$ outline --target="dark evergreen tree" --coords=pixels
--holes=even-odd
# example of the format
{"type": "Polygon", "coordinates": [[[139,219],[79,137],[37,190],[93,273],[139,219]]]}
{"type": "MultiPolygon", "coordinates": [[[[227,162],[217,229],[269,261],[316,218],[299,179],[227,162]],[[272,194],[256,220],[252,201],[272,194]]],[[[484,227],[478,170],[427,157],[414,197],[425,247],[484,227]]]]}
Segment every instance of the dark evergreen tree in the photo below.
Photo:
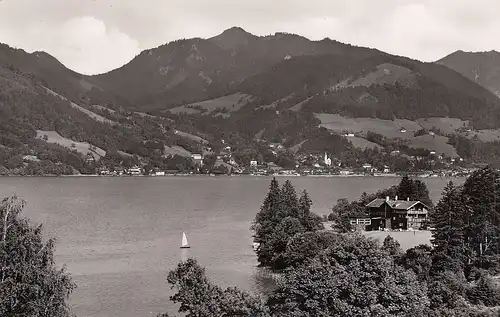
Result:
{"type": "Polygon", "coordinates": [[[466,254],[464,239],[464,232],[465,226],[463,222],[464,216],[467,212],[467,207],[464,202],[462,195],[459,189],[455,187],[451,180],[443,190],[442,197],[434,209],[429,214],[431,225],[433,228],[431,241],[437,252],[443,252],[454,258],[462,259],[466,254]]]}
{"type": "Polygon", "coordinates": [[[465,225],[465,240],[468,246],[478,258],[473,260],[480,265],[484,265],[489,266],[493,264],[487,262],[490,257],[496,258],[500,253],[500,199],[497,198],[500,193],[500,174],[492,168],[488,167],[475,172],[464,182],[462,194],[467,203],[468,211],[465,215],[464,219],[465,225]]]}
{"type": "Polygon", "coordinates": [[[251,228],[254,232],[254,242],[258,244],[258,247],[256,251],[259,263],[264,266],[271,264],[272,250],[267,242],[277,224],[279,223],[280,215],[281,192],[277,181],[274,177],[271,182],[269,191],[261,207],[260,211],[256,216],[251,228]]]}
{"type": "Polygon", "coordinates": [[[398,186],[397,193],[399,199],[405,200],[409,197],[411,201],[415,195],[414,191],[413,180],[408,177],[408,175],[404,175],[401,180],[398,186]]]}
{"type": "Polygon", "coordinates": [[[414,201],[418,200],[425,204],[429,207],[433,207],[432,201],[429,196],[429,191],[426,184],[420,180],[416,180],[412,179],[405,175],[401,180],[399,184],[397,189],[397,193],[398,199],[404,200],[408,199],[414,201]]]}
{"type": "Polygon", "coordinates": [[[310,210],[313,203],[308,194],[306,190],[303,190],[303,191],[299,199],[299,218],[304,219],[306,219],[309,214],[310,214],[310,210]]]}
{"type": "Polygon", "coordinates": [[[306,231],[312,231],[324,229],[321,217],[311,212],[312,201],[309,196],[306,190],[304,190],[301,195],[299,199],[299,219],[306,231]]]}
{"type": "Polygon", "coordinates": [[[258,244],[256,251],[260,265],[269,267],[275,270],[284,269],[287,265],[284,256],[288,242],[297,234],[309,231],[315,231],[323,228],[320,217],[311,212],[312,201],[305,190],[299,199],[291,182],[287,180],[281,188],[275,178],[271,182],[270,189],[265,199],[260,211],[257,215],[252,225],[252,230],[254,230],[254,242],[258,244]]]}
{"type": "Polygon", "coordinates": [[[413,191],[414,195],[410,196],[410,200],[418,200],[425,204],[429,207],[431,208],[433,207],[433,203],[431,199],[430,200],[429,191],[427,186],[423,181],[416,179],[418,180],[413,180],[413,191]]]}
{"type": "Polygon", "coordinates": [[[280,194],[280,200],[281,208],[279,216],[283,218],[283,217],[290,216],[295,218],[299,218],[299,203],[296,191],[292,184],[289,180],[286,180],[281,189],[280,194]]]}
{"type": "Polygon", "coordinates": [[[271,260],[270,267],[275,270],[281,270],[286,268],[286,264],[285,254],[287,246],[290,240],[297,234],[302,233],[306,231],[298,218],[292,217],[289,216],[283,219],[275,228],[268,241],[269,246],[272,251],[272,256],[271,260]]]}

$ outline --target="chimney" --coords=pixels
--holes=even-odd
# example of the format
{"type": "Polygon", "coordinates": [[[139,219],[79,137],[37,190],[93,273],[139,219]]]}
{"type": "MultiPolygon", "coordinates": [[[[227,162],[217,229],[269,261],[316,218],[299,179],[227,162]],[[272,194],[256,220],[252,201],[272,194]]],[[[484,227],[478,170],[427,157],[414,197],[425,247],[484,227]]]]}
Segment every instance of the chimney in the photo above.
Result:
{"type": "Polygon", "coordinates": [[[389,196],[386,196],[386,201],[389,201],[389,196]]]}
{"type": "Polygon", "coordinates": [[[396,202],[398,200],[398,196],[396,194],[395,199],[396,202]]]}

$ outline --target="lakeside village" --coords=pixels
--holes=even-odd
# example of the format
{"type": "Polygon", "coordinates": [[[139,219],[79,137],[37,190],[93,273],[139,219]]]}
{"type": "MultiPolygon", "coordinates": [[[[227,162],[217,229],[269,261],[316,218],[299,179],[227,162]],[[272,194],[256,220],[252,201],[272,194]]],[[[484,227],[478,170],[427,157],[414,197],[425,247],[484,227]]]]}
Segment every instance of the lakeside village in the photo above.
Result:
{"type": "MultiPolygon", "coordinates": [[[[364,176],[397,177],[403,175],[411,175],[415,177],[466,177],[483,165],[477,164],[466,164],[462,158],[447,158],[432,151],[429,153],[430,157],[409,156],[398,151],[392,151],[391,154],[394,158],[403,157],[409,162],[416,162],[427,160],[439,167],[431,171],[425,170],[411,171],[407,169],[393,170],[387,165],[377,167],[367,163],[359,163],[357,167],[348,167],[343,160],[332,156],[327,153],[317,154],[302,154],[294,155],[292,164],[288,163],[288,167],[280,166],[274,162],[267,162],[262,159],[253,158],[243,164],[236,161],[230,146],[226,146],[218,155],[214,155],[209,147],[203,149],[203,154],[195,153],[183,158],[191,163],[192,169],[167,169],[163,170],[157,167],[140,164],[128,168],[121,166],[102,166],[96,170],[98,176],[158,176],[181,175],[240,175],[263,176],[364,176]],[[290,165],[296,165],[291,169],[290,165]]],[[[269,148],[273,154],[277,154],[281,151],[286,151],[282,144],[268,144],[269,148]]]]}

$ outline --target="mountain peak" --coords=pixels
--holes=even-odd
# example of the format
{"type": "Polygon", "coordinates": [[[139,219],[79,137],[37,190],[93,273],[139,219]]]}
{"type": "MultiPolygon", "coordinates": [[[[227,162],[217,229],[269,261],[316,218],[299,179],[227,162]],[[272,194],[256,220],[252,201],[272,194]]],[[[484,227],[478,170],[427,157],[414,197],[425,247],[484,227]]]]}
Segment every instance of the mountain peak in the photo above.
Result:
{"type": "Polygon", "coordinates": [[[436,62],[443,65],[444,65],[460,73],[464,76],[488,89],[496,95],[500,97],[500,53],[494,50],[486,51],[467,52],[460,50],[458,50],[436,62]]]}
{"type": "Polygon", "coordinates": [[[223,32],[222,33],[222,34],[227,33],[243,33],[250,34],[241,27],[237,26],[232,26],[234,27],[231,27],[223,32]]]}
{"type": "Polygon", "coordinates": [[[458,50],[446,56],[438,61],[439,62],[451,57],[466,56],[470,56],[481,57],[479,56],[494,57],[500,55],[499,51],[494,50],[486,51],[470,51],[458,50]]]}
{"type": "Polygon", "coordinates": [[[242,45],[246,45],[252,40],[258,37],[246,31],[240,27],[231,27],[220,34],[216,36],[208,39],[213,42],[219,46],[225,49],[234,49],[242,45]]]}

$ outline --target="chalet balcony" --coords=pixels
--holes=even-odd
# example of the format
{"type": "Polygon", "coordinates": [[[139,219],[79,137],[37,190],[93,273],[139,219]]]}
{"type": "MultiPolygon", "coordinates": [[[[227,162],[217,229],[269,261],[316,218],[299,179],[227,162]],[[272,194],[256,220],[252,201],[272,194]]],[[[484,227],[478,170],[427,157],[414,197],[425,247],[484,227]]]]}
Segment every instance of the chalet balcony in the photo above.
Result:
{"type": "Polygon", "coordinates": [[[424,209],[419,209],[421,210],[408,210],[407,213],[409,215],[426,215],[428,214],[428,210],[424,209]]]}

